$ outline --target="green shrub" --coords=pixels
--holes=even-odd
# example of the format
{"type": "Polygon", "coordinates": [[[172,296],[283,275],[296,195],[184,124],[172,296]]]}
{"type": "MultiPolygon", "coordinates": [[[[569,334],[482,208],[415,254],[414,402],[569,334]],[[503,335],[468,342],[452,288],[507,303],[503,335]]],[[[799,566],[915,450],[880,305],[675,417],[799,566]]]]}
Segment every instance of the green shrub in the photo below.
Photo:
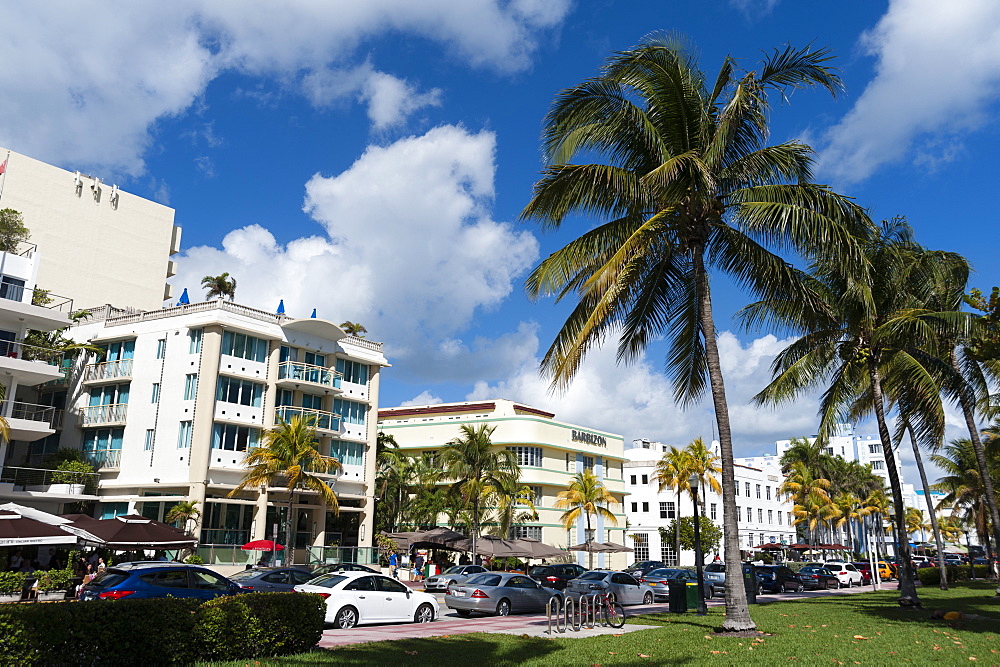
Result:
{"type": "Polygon", "coordinates": [[[199,619],[196,628],[202,659],[218,659],[233,660],[302,652],[313,648],[321,638],[325,617],[325,602],[320,596],[298,593],[253,593],[215,599],[202,605],[198,612],[199,619]]]}
{"type": "Polygon", "coordinates": [[[75,484],[84,485],[86,493],[96,493],[96,489],[97,483],[93,474],[96,470],[87,462],[70,460],[61,462],[52,474],[52,482],[58,484],[75,484]]]}
{"type": "Polygon", "coordinates": [[[185,558],[183,562],[187,564],[191,564],[200,565],[204,564],[202,557],[196,554],[191,554],[185,558]]]}
{"type": "MultiPolygon", "coordinates": [[[[940,583],[940,569],[937,567],[926,567],[917,569],[916,576],[923,585],[932,586],[938,586],[940,583]]],[[[949,582],[965,581],[969,579],[969,567],[966,565],[961,566],[949,565],[946,568],[949,582]]],[[[989,567],[986,565],[974,565],[976,578],[985,578],[989,576],[989,567]]]]}
{"type": "Polygon", "coordinates": [[[25,573],[17,572],[0,572],[0,594],[6,594],[8,595],[18,593],[22,590],[25,578],[25,573]]]}
{"type": "Polygon", "coordinates": [[[34,573],[38,580],[38,589],[43,592],[60,591],[68,590],[73,576],[71,571],[67,569],[61,570],[51,570],[38,572],[34,573]]]}

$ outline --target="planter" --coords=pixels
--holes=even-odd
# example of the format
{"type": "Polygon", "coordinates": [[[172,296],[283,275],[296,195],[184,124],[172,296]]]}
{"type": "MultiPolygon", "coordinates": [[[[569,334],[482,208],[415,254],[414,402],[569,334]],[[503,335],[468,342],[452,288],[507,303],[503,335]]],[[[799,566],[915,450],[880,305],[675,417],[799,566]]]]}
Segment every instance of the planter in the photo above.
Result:
{"type": "Polygon", "coordinates": [[[80,495],[84,494],[85,484],[78,484],[58,483],[60,484],[36,485],[27,486],[25,491],[33,491],[42,492],[60,495],[80,495]]]}

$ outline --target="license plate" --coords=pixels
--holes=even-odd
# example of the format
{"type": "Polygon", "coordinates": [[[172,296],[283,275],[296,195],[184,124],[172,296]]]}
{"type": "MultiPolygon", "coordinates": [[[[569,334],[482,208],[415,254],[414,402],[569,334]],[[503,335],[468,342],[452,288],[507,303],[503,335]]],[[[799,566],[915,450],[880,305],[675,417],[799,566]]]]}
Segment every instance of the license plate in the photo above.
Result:
{"type": "Polygon", "coordinates": [[[461,590],[453,590],[451,594],[455,597],[464,597],[466,594],[466,592],[461,590]]]}

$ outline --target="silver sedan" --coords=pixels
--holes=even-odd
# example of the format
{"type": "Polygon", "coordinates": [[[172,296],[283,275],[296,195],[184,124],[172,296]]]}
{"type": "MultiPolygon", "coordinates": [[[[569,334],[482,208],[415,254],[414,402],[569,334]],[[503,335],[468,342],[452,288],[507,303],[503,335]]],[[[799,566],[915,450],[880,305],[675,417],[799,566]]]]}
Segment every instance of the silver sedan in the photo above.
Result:
{"type": "Polygon", "coordinates": [[[554,589],[544,588],[525,574],[497,572],[488,572],[473,576],[464,584],[449,587],[445,597],[446,606],[457,611],[459,616],[468,617],[474,612],[503,616],[519,612],[544,611],[551,598],[561,599],[560,593],[554,589]]]}
{"type": "Polygon", "coordinates": [[[579,577],[568,582],[565,592],[567,596],[575,597],[602,592],[613,595],[618,602],[623,605],[650,604],[654,603],[654,591],[650,586],[640,582],[631,575],[625,572],[615,571],[596,570],[586,572],[579,577]]]}
{"type": "Polygon", "coordinates": [[[476,574],[484,573],[488,571],[485,567],[474,565],[467,565],[463,566],[454,566],[447,569],[442,573],[428,577],[424,582],[424,588],[428,591],[440,590],[441,591],[446,590],[449,586],[463,583],[476,574]]]}

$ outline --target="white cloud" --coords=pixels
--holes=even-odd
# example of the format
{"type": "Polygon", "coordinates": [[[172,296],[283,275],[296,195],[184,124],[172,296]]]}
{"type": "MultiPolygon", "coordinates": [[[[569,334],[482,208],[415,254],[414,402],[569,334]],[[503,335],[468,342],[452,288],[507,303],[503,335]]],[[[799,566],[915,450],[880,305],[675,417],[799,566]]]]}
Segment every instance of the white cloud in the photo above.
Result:
{"type": "Polygon", "coordinates": [[[891,0],[888,10],[875,27],[863,37],[863,47],[877,59],[876,74],[847,115],[828,132],[818,171],[840,184],[862,181],[882,166],[910,159],[928,167],[956,158],[962,138],[988,121],[990,104],[995,103],[1000,85],[1000,4],[993,0],[963,0],[959,2],[941,2],[937,0],[891,0]]]}
{"type": "MultiPolygon", "coordinates": [[[[459,4],[448,0],[383,0],[349,1],[287,0],[264,3],[226,0],[186,0],[155,4],[116,1],[95,6],[87,3],[0,3],[0,19],[5,35],[4,57],[0,61],[0,89],[4,90],[4,111],[0,121],[0,144],[51,162],[100,167],[120,173],[139,174],[144,170],[143,156],[152,143],[156,121],[188,112],[214,78],[227,71],[294,81],[311,71],[354,67],[359,47],[389,33],[396,39],[413,36],[433,41],[467,65],[509,72],[527,67],[541,31],[558,26],[568,11],[568,0],[544,3],[539,0],[464,0],[459,4]]],[[[412,84],[384,74],[361,90],[376,126],[393,126],[419,107],[437,103],[437,92],[418,93],[412,84]]],[[[272,95],[251,87],[246,95],[272,95]]]]}
{"type": "Polygon", "coordinates": [[[413,398],[407,401],[403,401],[400,405],[404,407],[409,406],[437,405],[443,402],[441,398],[433,394],[429,390],[425,390],[413,398]]]}
{"type": "Polygon", "coordinates": [[[729,4],[742,12],[749,17],[751,15],[760,16],[769,14],[781,0],[730,0],[729,4]]]}
{"type": "Polygon", "coordinates": [[[222,248],[198,247],[188,250],[179,261],[179,274],[171,281],[180,288],[198,286],[201,276],[228,271],[238,279],[238,300],[270,310],[283,298],[289,313],[307,315],[316,307],[319,316],[339,322],[348,319],[365,324],[372,339],[387,341],[387,351],[403,373],[433,379],[497,376],[507,364],[520,364],[538,348],[533,326],[527,325],[496,339],[459,339],[479,312],[497,307],[512,291],[514,281],[538,259],[538,242],[528,231],[516,231],[511,224],[493,221],[488,213],[493,193],[495,137],[490,131],[473,134],[459,127],[446,126],[381,147],[370,147],[348,170],[331,177],[316,175],[306,184],[305,209],[326,232],[280,245],[269,230],[255,224],[232,231],[223,240],[222,248]]]}

